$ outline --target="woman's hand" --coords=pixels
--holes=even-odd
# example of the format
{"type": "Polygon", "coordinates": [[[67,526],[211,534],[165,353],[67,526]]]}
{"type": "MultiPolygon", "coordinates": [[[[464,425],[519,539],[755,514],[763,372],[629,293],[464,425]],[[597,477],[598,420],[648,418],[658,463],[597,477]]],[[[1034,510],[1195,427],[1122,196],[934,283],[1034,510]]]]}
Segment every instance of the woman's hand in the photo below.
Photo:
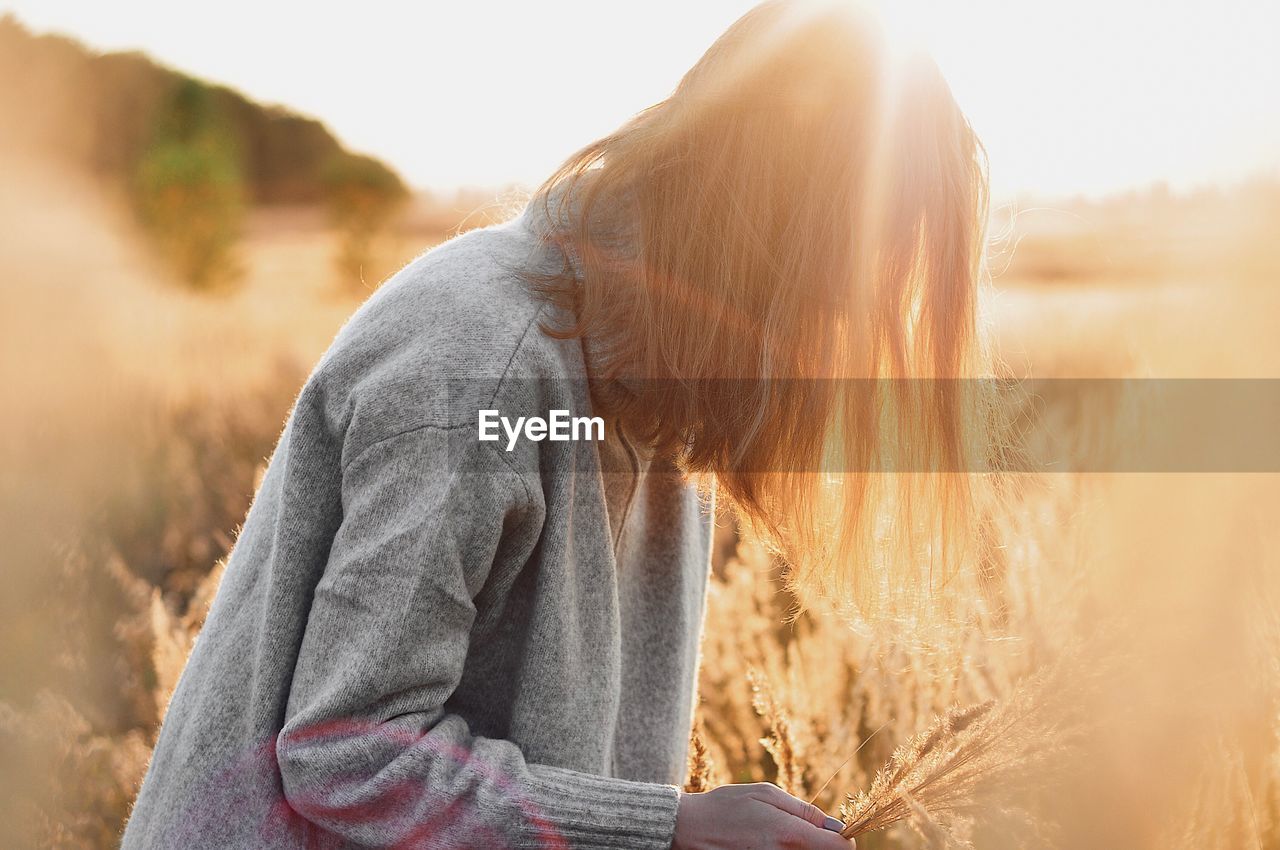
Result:
{"type": "Polygon", "coordinates": [[[840,822],[826,815],[816,806],[794,797],[769,782],[722,786],[705,793],[682,793],[677,814],[673,850],[852,850],[856,842],[839,836],[840,822]]]}

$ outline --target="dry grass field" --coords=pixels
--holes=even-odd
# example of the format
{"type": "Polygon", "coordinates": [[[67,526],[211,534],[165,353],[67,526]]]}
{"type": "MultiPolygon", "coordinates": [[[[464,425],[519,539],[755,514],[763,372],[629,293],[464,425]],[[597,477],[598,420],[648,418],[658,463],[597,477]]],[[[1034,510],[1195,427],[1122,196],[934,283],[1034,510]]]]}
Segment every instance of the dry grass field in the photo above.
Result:
{"type": "MultiPolygon", "coordinates": [[[[1072,848],[1280,848],[1280,567],[1276,552],[1280,482],[1273,473],[1090,473],[1026,475],[993,529],[1003,543],[988,604],[927,633],[908,625],[851,621],[819,604],[794,619],[770,558],[726,528],[715,575],[703,654],[702,689],[692,782],[771,780],[835,810],[844,802],[850,823],[896,794],[907,820],[858,837],[863,848],[1054,846],[1072,848]],[[875,776],[896,750],[952,708],[995,706],[899,753],[899,772],[875,776]],[[931,804],[925,776],[959,763],[982,765],[956,798],[931,804]]],[[[183,290],[150,258],[118,203],[89,182],[31,161],[5,163],[0,201],[0,372],[7,402],[0,424],[0,517],[6,590],[0,597],[0,798],[17,807],[0,822],[37,831],[42,845],[71,848],[113,847],[158,723],[266,458],[307,371],[346,317],[386,272],[448,234],[463,217],[416,209],[383,246],[383,265],[353,284],[333,272],[334,240],[321,214],[305,209],[255,211],[239,253],[245,280],[233,294],[204,296],[183,290]]],[[[1002,361],[1017,377],[1280,377],[1280,191],[1273,187],[1189,200],[1153,196],[996,212],[989,319],[1002,361]]],[[[1119,421],[1103,399],[1081,417],[1081,452],[1094,451],[1119,421]]]]}

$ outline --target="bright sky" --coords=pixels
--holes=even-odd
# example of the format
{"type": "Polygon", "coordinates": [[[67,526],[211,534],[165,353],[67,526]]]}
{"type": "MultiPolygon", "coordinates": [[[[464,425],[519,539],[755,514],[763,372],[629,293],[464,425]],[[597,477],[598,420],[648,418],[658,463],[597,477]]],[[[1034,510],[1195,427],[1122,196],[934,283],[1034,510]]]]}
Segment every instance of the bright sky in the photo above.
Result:
{"type": "MultiPolygon", "coordinates": [[[[60,30],[100,49],[139,48],[170,65],[321,118],[350,146],[383,157],[418,185],[441,188],[539,181],[569,153],[664,96],[717,35],[753,3],[748,0],[653,0],[627,4],[580,0],[490,3],[366,0],[353,4],[257,0],[181,3],[163,0],[0,0],[0,11],[11,11],[37,31],[60,30]]],[[[892,20],[931,48],[990,153],[995,194],[1099,194],[1164,180],[1179,188],[1264,173],[1280,176],[1280,4],[1266,0],[881,0],[892,20]]]]}

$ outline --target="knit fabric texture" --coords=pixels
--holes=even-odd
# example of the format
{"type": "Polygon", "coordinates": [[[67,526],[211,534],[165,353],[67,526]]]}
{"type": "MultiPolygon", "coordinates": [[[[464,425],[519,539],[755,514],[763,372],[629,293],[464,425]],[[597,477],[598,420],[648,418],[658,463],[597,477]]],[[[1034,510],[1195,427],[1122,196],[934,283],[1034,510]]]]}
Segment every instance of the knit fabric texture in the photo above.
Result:
{"type": "Polygon", "coordinates": [[[301,387],[229,558],[225,575],[170,705],[122,843],[125,850],[168,848],[669,848],[687,755],[712,535],[711,504],[666,461],[653,459],[610,424],[605,441],[479,441],[476,413],[491,408],[512,419],[560,409],[590,415],[592,378],[580,339],[552,339],[539,326],[567,318],[532,292],[520,270],[560,271],[567,261],[540,206],[530,204],[517,218],[454,238],[413,261],[383,285],[348,320],[301,387]]]}

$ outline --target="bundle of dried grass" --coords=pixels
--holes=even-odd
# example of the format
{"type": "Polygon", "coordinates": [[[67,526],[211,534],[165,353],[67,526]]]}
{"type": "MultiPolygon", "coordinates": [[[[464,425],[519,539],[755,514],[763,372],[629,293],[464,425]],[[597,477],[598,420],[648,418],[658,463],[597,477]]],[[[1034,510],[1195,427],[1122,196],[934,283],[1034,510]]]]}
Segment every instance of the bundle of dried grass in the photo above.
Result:
{"type": "Polygon", "coordinates": [[[1066,698],[1060,667],[1018,685],[1006,698],[951,709],[896,750],[866,791],[848,796],[841,808],[845,837],[852,838],[905,821],[912,824],[930,847],[968,847],[967,833],[974,820],[1000,819],[1020,823],[1029,833],[1041,831],[1029,811],[1020,810],[1018,802],[1043,789],[1066,761],[1066,751],[1077,743],[1081,725],[1066,698]]]}

